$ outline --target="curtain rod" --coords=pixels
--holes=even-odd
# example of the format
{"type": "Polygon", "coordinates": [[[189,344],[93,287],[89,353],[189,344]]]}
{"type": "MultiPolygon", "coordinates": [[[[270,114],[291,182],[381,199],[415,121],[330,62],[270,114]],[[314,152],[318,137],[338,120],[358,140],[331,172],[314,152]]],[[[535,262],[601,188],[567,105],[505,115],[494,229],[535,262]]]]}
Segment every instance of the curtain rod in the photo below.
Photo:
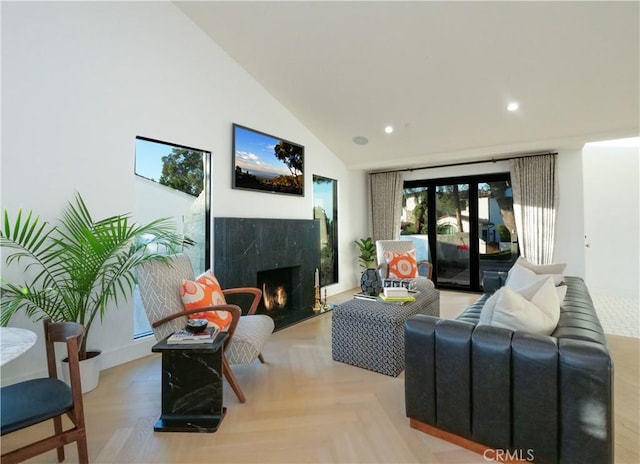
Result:
{"type": "Polygon", "coordinates": [[[501,161],[507,161],[515,159],[538,156],[553,155],[557,155],[557,152],[546,152],[544,153],[526,154],[517,156],[513,156],[501,158],[493,158],[486,160],[473,161],[453,163],[429,166],[424,166],[420,167],[399,169],[395,170],[379,171],[372,171],[368,173],[370,174],[401,172],[410,172],[418,170],[439,168],[469,165],[475,164],[494,163],[501,161]]]}

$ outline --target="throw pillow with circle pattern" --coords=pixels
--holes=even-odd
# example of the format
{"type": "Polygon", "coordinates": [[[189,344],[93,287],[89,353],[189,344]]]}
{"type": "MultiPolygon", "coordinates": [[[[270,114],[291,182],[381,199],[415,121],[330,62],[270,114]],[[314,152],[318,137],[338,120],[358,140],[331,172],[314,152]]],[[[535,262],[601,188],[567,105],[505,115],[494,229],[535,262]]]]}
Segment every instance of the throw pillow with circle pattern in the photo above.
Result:
{"type": "MultiPolygon", "coordinates": [[[[184,307],[188,310],[224,304],[227,303],[219,283],[213,272],[209,270],[197,278],[197,281],[183,280],[181,288],[181,297],[184,307]]],[[[231,313],[223,310],[218,311],[207,311],[188,315],[192,319],[205,319],[216,325],[222,330],[226,330],[232,322],[232,318],[231,313]]]]}
{"type": "Polygon", "coordinates": [[[388,267],[388,277],[392,279],[414,279],[417,275],[417,262],[415,248],[406,252],[396,252],[384,251],[384,257],[388,267]]]}

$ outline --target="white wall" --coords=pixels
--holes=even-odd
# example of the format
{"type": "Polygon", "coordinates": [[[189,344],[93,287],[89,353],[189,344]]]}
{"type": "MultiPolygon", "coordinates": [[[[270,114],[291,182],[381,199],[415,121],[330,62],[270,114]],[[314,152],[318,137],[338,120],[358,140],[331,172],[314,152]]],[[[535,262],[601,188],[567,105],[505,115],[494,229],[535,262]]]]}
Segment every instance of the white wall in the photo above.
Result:
{"type": "Polygon", "coordinates": [[[562,263],[567,263],[565,274],[584,278],[585,274],[584,263],[584,202],[582,185],[583,181],[581,149],[577,148],[572,150],[559,150],[557,161],[557,171],[559,191],[559,204],[556,221],[556,231],[554,255],[553,262],[562,263]]]}
{"type": "Polygon", "coordinates": [[[617,141],[588,144],[583,148],[585,213],[584,222],[585,226],[586,264],[586,281],[592,293],[638,299],[640,282],[640,248],[639,244],[640,230],[639,176],[640,166],[640,138],[617,141]]]}
{"type": "MultiPolygon", "coordinates": [[[[288,218],[312,219],[312,173],[339,180],[340,283],[332,287],[329,294],[354,287],[357,268],[352,240],[366,233],[365,174],[347,170],[340,160],[170,2],[76,2],[62,3],[2,2],[2,204],[14,213],[19,207],[34,209],[47,219],[53,219],[77,189],[96,217],[135,210],[134,161],[135,137],[139,135],[211,151],[213,160],[213,216],[288,218]],[[271,195],[231,189],[231,124],[235,122],[305,145],[305,196],[301,198],[271,195]]],[[[102,326],[94,327],[88,343],[103,350],[103,368],[148,354],[151,341],[132,342],[132,303],[108,312],[102,326]]],[[[3,384],[35,375],[44,369],[41,341],[25,355],[2,368],[3,384]]],[[[41,326],[18,316],[11,325],[32,328],[41,336],[41,326]]]]}

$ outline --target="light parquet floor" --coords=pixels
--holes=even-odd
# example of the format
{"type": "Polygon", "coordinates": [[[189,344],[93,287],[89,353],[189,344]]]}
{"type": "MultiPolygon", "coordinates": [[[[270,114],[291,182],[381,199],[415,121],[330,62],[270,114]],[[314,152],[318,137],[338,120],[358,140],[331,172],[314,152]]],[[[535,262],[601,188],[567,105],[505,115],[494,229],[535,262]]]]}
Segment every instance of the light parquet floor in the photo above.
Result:
{"type": "MultiPolygon", "coordinates": [[[[156,433],[152,429],[160,410],[160,356],[152,355],[102,372],[99,387],[84,396],[89,440],[90,461],[98,463],[486,463],[482,456],[411,429],[404,414],[404,376],[393,378],[336,362],[331,359],[331,313],[329,312],[273,334],[264,351],[266,365],[234,366],[234,371],[247,397],[246,404],[240,404],[225,382],[224,399],[227,413],[218,432],[212,434],[156,433]]],[[[616,364],[616,462],[635,464],[640,462],[638,446],[638,339],[612,336],[610,345],[616,364]]],[[[442,291],[441,310],[443,317],[453,317],[475,299],[477,295],[442,291]]],[[[2,438],[2,446],[13,447],[20,441],[48,431],[48,425],[2,438]]],[[[56,459],[54,451],[28,462],[55,463],[56,459]]],[[[75,445],[67,446],[67,462],[76,462],[75,445]]],[[[344,294],[333,298],[334,303],[352,296],[344,294]]]]}

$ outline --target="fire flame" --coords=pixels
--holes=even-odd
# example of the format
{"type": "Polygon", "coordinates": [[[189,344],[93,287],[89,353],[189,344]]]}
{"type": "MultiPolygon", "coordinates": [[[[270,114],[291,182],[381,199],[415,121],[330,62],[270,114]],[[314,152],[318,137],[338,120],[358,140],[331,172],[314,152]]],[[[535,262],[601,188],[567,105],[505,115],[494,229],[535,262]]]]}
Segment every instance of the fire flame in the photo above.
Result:
{"type": "Polygon", "coordinates": [[[285,307],[287,300],[287,295],[285,290],[283,286],[277,286],[273,292],[268,289],[266,284],[263,284],[263,300],[265,308],[269,311],[273,309],[280,309],[285,307]]]}

